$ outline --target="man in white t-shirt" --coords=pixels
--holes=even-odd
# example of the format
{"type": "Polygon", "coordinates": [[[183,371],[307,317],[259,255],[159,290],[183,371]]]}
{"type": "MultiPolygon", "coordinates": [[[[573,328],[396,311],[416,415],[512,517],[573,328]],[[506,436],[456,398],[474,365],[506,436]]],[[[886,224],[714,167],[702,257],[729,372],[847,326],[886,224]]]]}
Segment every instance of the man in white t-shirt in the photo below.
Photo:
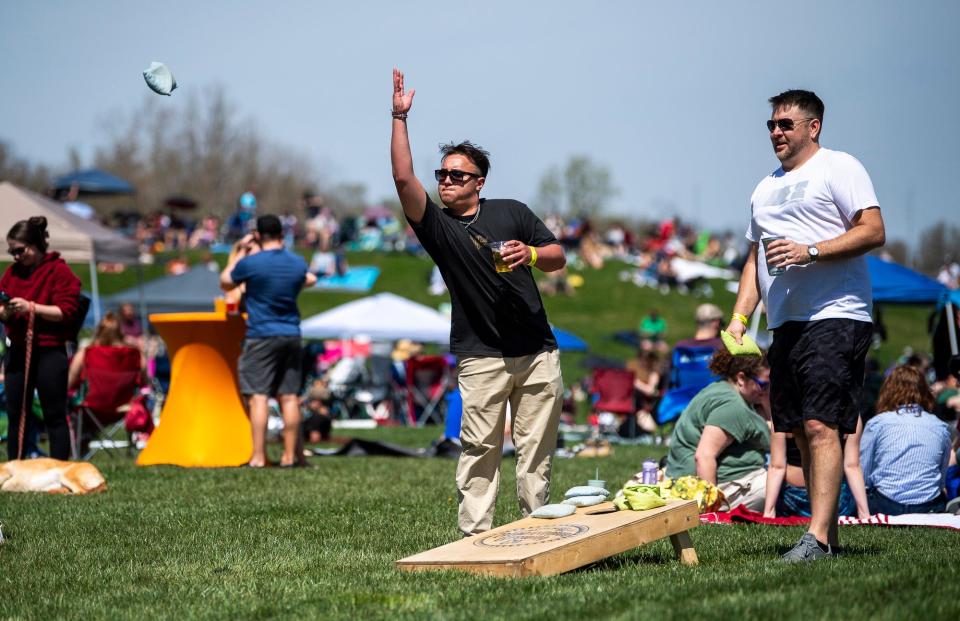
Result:
{"type": "Polygon", "coordinates": [[[858,396],[863,382],[865,357],[871,340],[872,297],[865,253],[886,243],[884,225],[871,180],[859,161],[845,153],[819,147],[824,103],[811,91],[791,90],[771,98],[772,115],[767,124],[772,145],[782,166],[759,182],[751,198],[751,221],[745,237],[753,243],[743,270],[733,316],[726,330],[739,340],[747,329],[746,321],[761,299],[766,306],[768,327],[775,332],[770,352],[772,415],[776,431],[793,433],[800,450],[812,511],[808,533],[781,559],[792,562],[831,557],[838,542],[836,509],[844,469],[840,435],[858,432],[858,396]]]}

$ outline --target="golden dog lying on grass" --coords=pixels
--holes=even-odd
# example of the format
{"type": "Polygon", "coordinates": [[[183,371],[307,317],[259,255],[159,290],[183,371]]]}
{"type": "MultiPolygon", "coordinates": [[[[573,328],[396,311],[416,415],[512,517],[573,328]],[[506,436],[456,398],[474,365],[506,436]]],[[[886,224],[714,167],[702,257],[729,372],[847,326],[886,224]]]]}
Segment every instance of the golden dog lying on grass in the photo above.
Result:
{"type": "Polygon", "coordinates": [[[0,491],[9,492],[38,492],[83,494],[107,490],[106,480],[101,473],[93,464],[86,462],[71,462],[48,458],[26,460],[16,460],[0,463],[0,491]]]}

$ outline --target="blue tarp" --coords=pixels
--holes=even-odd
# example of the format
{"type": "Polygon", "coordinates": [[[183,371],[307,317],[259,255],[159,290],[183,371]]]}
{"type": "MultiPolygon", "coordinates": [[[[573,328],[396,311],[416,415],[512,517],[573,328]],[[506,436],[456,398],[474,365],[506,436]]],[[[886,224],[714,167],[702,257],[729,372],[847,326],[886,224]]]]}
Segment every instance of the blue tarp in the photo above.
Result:
{"type": "Polygon", "coordinates": [[[896,263],[884,261],[872,256],[868,256],[867,261],[872,285],[873,299],[875,303],[926,304],[936,304],[946,289],[942,284],[931,278],[896,263]]]}
{"type": "Polygon", "coordinates": [[[562,351],[586,351],[588,347],[585,341],[573,334],[551,326],[553,332],[556,339],[558,348],[562,351]]]}
{"type": "Polygon", "coordinates": [[[81,171],[76,171],[58,178],[54,182],[54,189],[58,191],[66,191],[76,184],[79,192],[89,194],[135,194],[135,188],[127,181],[103,170],[97,169],[89,169],[81,171]]]}

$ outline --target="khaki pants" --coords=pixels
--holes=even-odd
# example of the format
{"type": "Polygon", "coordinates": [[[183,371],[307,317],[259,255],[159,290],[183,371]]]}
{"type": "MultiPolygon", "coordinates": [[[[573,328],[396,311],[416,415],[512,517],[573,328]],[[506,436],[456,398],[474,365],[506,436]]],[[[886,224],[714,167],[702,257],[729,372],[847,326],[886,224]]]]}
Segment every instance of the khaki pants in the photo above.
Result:
{"type": "Polygon", "coordinates": [[[552,456],[557,444],[557,433],[562,401],[562,381],[557,350],[534,355],[510,358],[470,357],[461,360],[458,367],[459,383],[463,404],[460,438],[463,450],[458,464],[456,476],[459,504],[458,525],[462,532],[469,535],[485,532],[491,528],[499,486],[499,470],[503,445],[506,407],[509,401],[513,420],[512,433],[516,451],[517,494],[521,510],[524,516],[548,502],[552,456]]]}
{"type": "Polygon", "coordinates": [[[743,505],[748,509],[761,512],[764,510],[767,473],[766,469],[761,468],[736,479],[716,486],[723,492],[726,499],[726,509],[730,510],[737,506],[743,505]]]}

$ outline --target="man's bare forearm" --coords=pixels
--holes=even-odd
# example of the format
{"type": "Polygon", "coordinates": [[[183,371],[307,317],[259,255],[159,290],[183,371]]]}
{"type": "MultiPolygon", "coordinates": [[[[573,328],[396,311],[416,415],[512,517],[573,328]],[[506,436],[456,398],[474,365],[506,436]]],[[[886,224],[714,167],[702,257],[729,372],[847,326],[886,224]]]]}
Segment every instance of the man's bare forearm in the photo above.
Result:
{"type": "Polygon", "coordinates": [[[862,255],[885,244],[885,228],[879,208],[873,208],[862,211],[853,227],[836,238],[819,242],[815,244],[820,253],[817,260],[845,259],[862,255]]]}
{"type": "Polygon", "coordinates": [[[551,244],[546,246],[536,248],[537,254],[537,261],[535,267],[544,272],[552,272],[563,268],[566,264],[565,254],[560,244],[551,244]]]}
{"type": "Polygon", "coordinates": [[[737,296],[733,312],[745,315],[748,317],[753,313],[759,303],[760,299],[759,287],[757,280],[757,256],[758,246],[754,243],[750,247],[746,261],[740,278],[737,296]]]}
{"type": "Polygon", "coordinates": [[[402,119],[394,118],[392,122],[391,149],[391,160],[393,177],[398,194],[406,216],[413,222],[418,222],[422,219],[425,208],[425,191],[414,173],[406,121],[402,119]]]}

